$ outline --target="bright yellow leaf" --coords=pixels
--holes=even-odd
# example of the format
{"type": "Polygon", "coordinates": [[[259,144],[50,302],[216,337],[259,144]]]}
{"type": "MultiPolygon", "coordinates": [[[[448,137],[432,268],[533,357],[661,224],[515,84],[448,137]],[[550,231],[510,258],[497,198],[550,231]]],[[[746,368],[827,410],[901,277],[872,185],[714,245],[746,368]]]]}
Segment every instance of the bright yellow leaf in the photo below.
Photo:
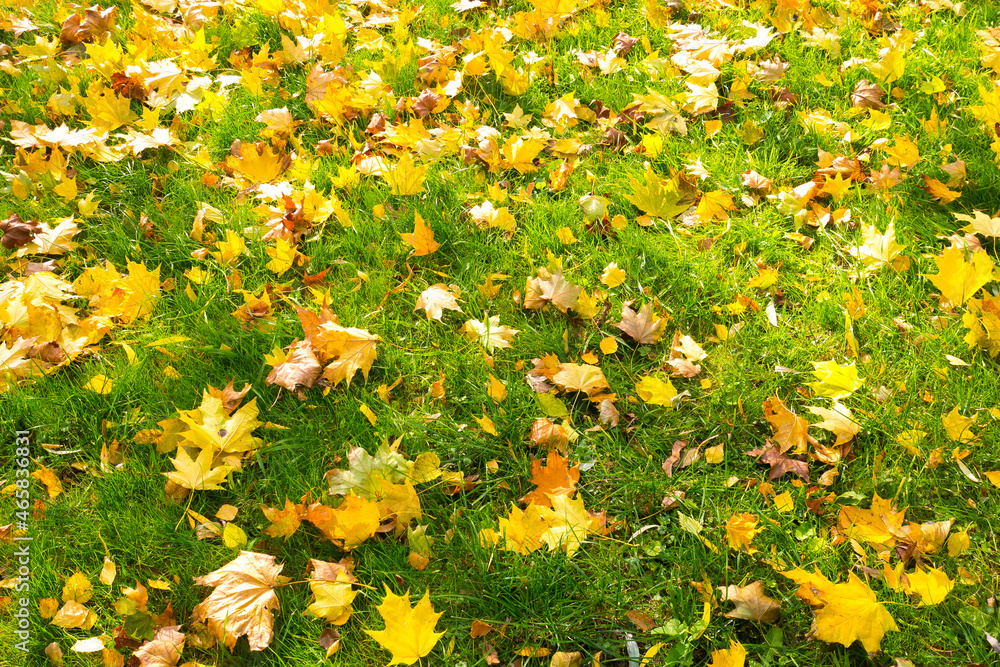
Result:
{"type": "Polygon", "coordinates": [[[389,185],[391,194],[404,196],[418,194],[424,191],[424,183],[429,166],[416,166],[409,154],[405,153],[393,168],[384,172],[383,176],[389,185]]]}
{"type": "Polygon", "coordinates": [[[638,396],[644,401],[651,404],[669,407],[672,407],[672,400],[677,394],[676,390],[669,379],[664,381],[652,376],[643,376],[635,386],[638,396]]]}
{"type": "Polygon", "coordinates": [[[414,256],[424,256],[435,252],[441,245],[434,240],[434,234],[430,227],[426,225],[419,213],[415,213],[414,232],[400,234],[405,242],[414,248],[414,256]]]}
{"type": "Polygon", "coordinates": [[[973,252],[971,262],[966,261],[966,251],[957,247],[944,249],[943,254],[934,258],[939,272],[933,275],[921,274],[934,284],[949,303],[955,306],[961,306],[982,287],[992,279],[994,263],[991,257],[985,252],[973,252]]]}
{"type": "Polygon", "coordinates": [[[443,612],[435,613],[431,604],[428,590],[423,597],[414,607],[410,606],[409,591],[402,596],[395,595],[386,586],[386,595],[382,603],[376,608],[385,622],[385,629],[378,631],[364,629],[365,633],[372,637],[377,643],[392,653],[392,659],[388,664],[389,666],[397,664],[412,665],[430,652],[444,633],[436,633],[432,630],[443,612]]]}

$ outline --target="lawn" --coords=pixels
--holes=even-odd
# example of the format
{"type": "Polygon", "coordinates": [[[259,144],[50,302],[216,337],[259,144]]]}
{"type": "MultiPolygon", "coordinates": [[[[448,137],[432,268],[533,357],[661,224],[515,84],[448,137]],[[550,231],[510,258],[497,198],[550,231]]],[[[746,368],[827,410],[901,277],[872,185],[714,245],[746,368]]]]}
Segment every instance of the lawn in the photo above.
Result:
{"type": "Polygon", "coordinates": [[[0,225],[0,665],[282,666],[411,664],[549,666],[987,665],[999,660],[1000,397],[996,356],[1000,349],[1000,6],[985,2],[570,0],[351,1],[164,0],[91,6],[9,0],[0,9],[0,225]]]}

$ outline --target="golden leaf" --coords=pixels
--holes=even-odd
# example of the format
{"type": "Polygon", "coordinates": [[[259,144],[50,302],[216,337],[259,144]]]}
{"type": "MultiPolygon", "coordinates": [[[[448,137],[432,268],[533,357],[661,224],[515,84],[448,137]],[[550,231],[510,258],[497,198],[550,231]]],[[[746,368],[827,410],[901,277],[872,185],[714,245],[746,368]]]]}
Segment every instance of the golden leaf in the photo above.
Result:
{"type": "Polygon", "coordinates": [[[977,252],[973,253],[971,262],[966,261],[966,252],[958,247],[944,249],[943,254],[935,258],[939,272],[933,275],[921,274],[932,282],[939,290],[948,302],[955,306],[962,305],[992,278],[994,263],[991,257],[985,252],[977,252]]]}
{"type": "Polygon", "coordinates": [[[284,509],[266,507],[261,505],[261,509],[265,517],[272,524],[263,532],[273,537],[282,537],[286,539],[296,532],[300,524],[300,520],[303,510],[302,506],[294,505],[286,496],[284,509]]]}
{"type": "Polygon", "coordinates": [[[212,468],[213,454],[211,449],[202,449],[194,460],[190,458],[187,448],[181,446],[178,450],[177,458],[171,459],[177,471],[163,473],[172,482],[186,489],[199,490],[215,490],[223,488],[219,485],[224,482],[231,469],[228,465],[222,465],[212,468]]]}
{"type": "Polygon", "coordinates": [[[646,177],[644,182],[634,178],[629,178],[634,193],[624,195],[637,208],[647,214],[654,217],[672,218],[686,210],[690,206],[686,203],[680,203],[684,197],[680,189],[678,177],[668,180],[661,179],[653,172],[651,167],[647,165],[646,170],[646,177]]]}
{"type": "Polygon", "coordinates": [[[638,396],[644,401],[651,404],[668,407],[673,407],[672,399],[677,396],[677,392],[675,388],[669,380],[664,381],[652,376],[642,376],[639,382],[635,385],[638,396]]]}
{"type": "Polygon", "coordinates": [[[387,665],[403,664],[412,665],[430,652],[444,633],[436,633],[432,630],[443,612],[435,613],[431,604],[428,590],[420,601],[411,609],[408,590],[403,596],[394,595],[386,586],[386,595],[382,603],[376,608],[385,622],[385,629],[378,631],[365,629],[364,631],[383,647],[392,653],[392,659],[387,665]]]}
{"type": "Polygon", "coordinates": [[[725,649],[713,650],[711,655],[712,661],[708,667],[744,667],[747,653],[742,644],[737,641],[731,641],[729,649],[725,649]]]}
{"type": "Polygon", "coordinates": [[[872,544],[892,547],[895,543],[904,522],[905,510],[896,512],[890,500],[881,498],[876,493],[868,510],[853,506],[845,506],[841,508],[838,518],[838,525],[842,533],[849,538],[861,539],[872,544]]]}
{"type": "Polygon", "coordinates": [[[760,531],[757,527],[758,523],[758,517],[753,514],[746,513],[732,515],[728,520],[726,526],[726,534],[728,543],[731,548],[738,551],[743,549],[752,554],[758,550],[751,545],[753,537],[760,531]]]}
{"type": "Polygon", "coordinates": [[[607,381],[602,370],[596,366],[585,364],[562,363],[558,372],[553,375],[552,380],[562,391],[580,391],[590,395],[609,388],[607,381]]]}
{"type": "Polygon", "coordinates": [[[879,650],[882,638],[887,631],[899,631],[895,621],[883,605],[877,601],[875,593],[851,571],[847,582],[834,585],[822,594],[824,606],[816,611],[815,628],[815,636],[822,641],[839,643],[848,648],[856,639],[861,641],[866,651],[870,653],[879,650]]]}
{"type": "Polygon", "coordinates": [[[424,191],[424,182],[429,166],[420,167],[415,165],[410,155],[406,152],[394,167],[386,171],[383,176],[389,185],[391,194],[404,196],[418,194],[424,191]]]}
{"type": "Polygon", "coordinates": [[[424,256],[435,252],[441,245],[434,240],[434,234],[430,227],[426,225],[419,213],[415,213],[414,231],[411,233],[399,233],[404,241],[414,249],[414,256],[424,256]]]}
{"type": "Polygon", "coordinates": [[[921,599],[920,606],[926,606],[935,605],[943,601],[954,587],[954,582],[948,578],[945,572],[935,568],[929,568],[924,570],[919,569],[907,575],[909,593],[919,595],[921,599]]]}
{"type": "Polygon", "coordinates": [[[193,609],[192,619],[196,622],[205,622],[210,632],[230,650],[234,647],[238,638],[246,634],[251,651],[262,651],[272,642],[274,620],[272,610],[279,608],[279,602],[274,590],[279,582],[279,574],[284,566],[274,563],[274,556],[242,550],[237,558],[209,574],[195,578],[195,584],[215,587],[210,595],[193,609]]]}

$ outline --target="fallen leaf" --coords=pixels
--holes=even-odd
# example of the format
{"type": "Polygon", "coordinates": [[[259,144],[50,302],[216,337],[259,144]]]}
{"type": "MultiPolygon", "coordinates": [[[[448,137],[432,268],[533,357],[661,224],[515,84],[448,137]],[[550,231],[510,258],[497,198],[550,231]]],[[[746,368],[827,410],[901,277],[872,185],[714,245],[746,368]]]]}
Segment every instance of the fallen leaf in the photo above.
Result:
{"type": "Polygon", "coordinates": [[[401,664],[412,665],[430,652],[444,633],[436,633],[432,630],[442,613],[435,613],[431,604],[428,590],[420,601],[411,609],[408,590],[403,596],[394,595],[386,586],[386,595],[381,604],[376,607],[385,622],[385,629],[378,631],[365,629],[364,632],[373,638],[380,645],[391,652],[392,658],[388,665],[401,664]]]}
{"type": "Polygon", "coordinates": [[[414,230],[412,233],[401,233],[400,235],[404,241],[414,249],[413,255],[417,257],[430,254],[438,250],[440,244],[435,241],[433,231],[425,223],[419,213],[415,213],[414,230]]]}
{"type": "Polygon", "coordinates": [[[735,603],[735,608],[724,615],[729,618],[737,618],[754,621],[760,623],[773,623],[777,621],[780,614],[781,606],[779,602],[765,595],[763,581],[759,580],[746,586],[730,585],[726,587],[718,587],[722,594],[722,600],[735,603]]]}
{"type": "Polygon", "coordinates": [[[457,293],[453,291],[446,285],[442,283],[438,283],[427,288],[420,294],[415,306],[414,310],[423,308],[428,319],[435,319],[440,321],[442,316],[443,310],[446,309],[462,312],[461,308],[456,301],[457,293]]]}
{"type": "Polygon", "coordinates": [[[196,622],[204,622],[212,634],[230,650],[234,647],[238,638],[245,635],[248,639],[250,651],[262,651],[272,642],[274,620],[272,611],[280,607],[274,588],[279,584],[279,574],[284,566],[274,563],[274,556],[242,550],[237,558],[209,574],[195,578],[194,582],[199,585],[215,587],[212,593],[192,610],[192,619],[196,622]]]}

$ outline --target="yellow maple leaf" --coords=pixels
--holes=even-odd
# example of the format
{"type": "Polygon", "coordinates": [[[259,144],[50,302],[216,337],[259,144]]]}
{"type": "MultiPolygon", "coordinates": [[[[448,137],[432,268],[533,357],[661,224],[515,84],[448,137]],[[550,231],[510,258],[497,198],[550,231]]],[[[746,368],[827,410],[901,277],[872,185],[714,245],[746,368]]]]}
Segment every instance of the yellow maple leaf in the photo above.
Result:
{"type": "Polygon", "coordinates": [[[374,499],[380,503],[382,511],[380,516],[381,520],[395,518],[397,534],[403,532],[413,519],[420,519],[422,515],[421,505],[413,485],[410,479],[405,479],[400,483],[393,483],[385,479],[375,478],[374,483],[374,499]]]}
{"type": "Polygon", "coordinates": [[[261,439],[252,436],[252,431],[264,424],[257,419],[259,412],[256,403],[256,399],[252,399],[245,405],[231,414],[228,413],[220,397],[210,395],[207,390],[203,395],[202,404],[194,410],[182,411],[179,416],[180,421],[189,428],[181,433],[184,445],[213,452],[237,453],[255,450],[262,443],[261,439]]]}
{"type": "Polygon", "coordinates": [[[894,227],[894,223],[889,223],[884,234],[880,233],[874,225],[862,225],[863,238],[862,243],[848,249],[851,255],[858,258],[869,269],[877,269],[885,265],[894,265],[903,258],[900,252],[907,247],[899,244],[896,239],[894,227]]]}
{"type": "Polygon", "coordinates": [[[672,407],[672,400],[677,394],[676,390],[669,379],[664,381],[652,376],[642,376],[639,382],[635,385],[638,396],[644,401],[651,404],[668,407],[672,407]]]}
{"type": "Polygon", "coordinates": [[[268,183],[276,179],[291,163],[291,157],[275,149],[268,144],[261,142],[253,143],[238,143],[233,146],[231,155],[226,157],[226,167],[254,183],[268,183]]]}
{"type": "Polygon", "coordinates": [[[91,84],[87,97],[83,98],[84,106],[91,116],[91,126],[103,132],[109,132],[122,126],[130,124],[139,118],[130,109],[130,100],[99,84],[91,84]]]}
{"type": "Polygon", "coordinates": [[[744,667],[747,653],[742,644],[737,641],[731,641],[729,649],[721,649],[712,651],[711,657],[712,661],[708,667],[744,667]]]}
{"type": "Polygon", "coordinates": [[[411,608],[408,591],[402,596],[396,596],[386,585],[386,595],[382,603],[376,608],[385,622],[385,629],[379,631],[364,629],[365,633],[372,637],[377,643],[392,653],[392,659],[387,665],[403,664],[412,665],[430,652],[444,633],[436,633],[432,630],[443,612],[434,612],[429,596],[429,589],[417,604],[411,608]]]}
{"type": "Polygon", "coordinates": [[[424,256],[435,252],[441,245],[434,240],[434,234],[432,229],[426,225],[419,213],[415,213],[414,230],[412,233],[399,233],[405,242],[414,248],[414,256],[424,256]]]}
{"type": "Polygon", "coordinates": [[[540,535],[541,541],[547,545],[551,552],[561,548],[565,551],[568,557],[572,557],[588,534],[588,530],[591,524],[591,518],[585,509],[582,497],[578,495],[574,500],[566,495],[550,495],[551,509],[545,508],[547,516],[548,529],[540,535]]]}
{"type": "Polygon", "coordinates": [[[391,194],[403,196],[418,194],[424,191],[424,183],[429,166],[416,166],[411,156],[406,152],[394,167],[383,172],[383,177],[389,185],[391,194]]]}
{"type": "Polygon", "coordinates": [[[505,325],[501,325],[499,316],[490,316],[486,322],[471,320],[466,321],[461,330],[468,338],[479,341],[482,346],[492,354],[497,349],[506,349],[511,347],[510,341],[521,331],[505,325]]]}
{"type": "Polygon", "coordinates": [[[907,575],[909,593],[919,595],[921,599],[920,606],[926,606],[935,605],[943,601],[954,587],[954,582],[942,571],[936,568],[930,568],[923,570],[919,569],[907,575]]]}
{"type": "Polygon", "coordinates": [[[247,250],[246,243],[242,236],[231,230],[226,230],[226,241],[217,241],[218,251],[211,253],[217,260],[224,264],[232,264],[241,255],[246,254],[247,250]]]}
{"type": "Polygon", "coordinates": [[[307,608],[308,612],[335,625],[344,625],[352,614],[351,604],[358,593],[352,588],[353,576],[348,565],[343,564],[351,562],[334,563],[310,559],[311,571],[309,583],[316,601],[307,608]]]}
{"type": "Polygon", "coordinates": [[[552,380],[562,391],[579,391],[591,395],[609,387],[607,380],[603,372],[599,367],[587,364],[560,363],[560,370],[553,375],[552,380]]]}
{"type": "Polygon", "coordinates": [[[949,437],[953,440],[960,442],[966,442],[974,439],[978,436],[972,432],[970,427],[974,424],[976,420],[975,416],[971,418],[963,417],[956,406],[950,413],[943,418],[943,423],[949,437]]]}
{"type": "Polygon", "coordinates": [[[691,112],[697,114],[712,111],[718,108],[719,101],[720,97],[718,88],[714,81],[705,86],[698,85],[689,80],[685,82],[690,91],[684,97],[686,103],[690,108],[691,112]]]}
{"type": "Polygon", "coordinates": [[[702,222],[707,223],[714,219],[725,222],[729,219],[728,211],[735,210],[736,208],[733,202],[732,195],[721,190],[716,190],[703,195],[697,206],[697,216],[702,222]]]}
{"type": "Polygon", "coordinates": [[[851,571],[847,582],[834,585],[822,595],[824,606],[816,611],[815,626],[815,636],[822,641],[839,643],[848,648],[856,639],[861,641],[866,651],[870,653],[879,650],[882,638],[887,631],[899,631],[895,621],[883,605],[877,601],[875,593],[851,571]]]}
{"type": "Polygon", "coordinates": [[[753,553],[758,552],[756,548],[752,547],[751,543],[754,536],[760,531],[757,527],[759,519],[756,515],[749,513],[742,513],[731,516],[728,520],[726,526],[726,534],[728,543],[731,548],[738,551],[746,549],[747,553],[753,553]]]}
{"type": "Polygon", "coordinates": [[[896,511],[892,504],[891,500],[880,498],[876,492],[869,509],[864,509],[854,506],[846,506],[842,507],[838,517],[838,525],[841,532],[849,538],[863,540],[875,545],[894,546],[902,528],[905,518],[905,508],[901,511],[896,511]]]}
{"type": "Polygon", "coordinates": [[[827,175],[822,187],[819,192],[825,194],[831,195],[836,202],[842,199],[845,194],[849,192],[854,180],[850,178],[844,179],[842,173],[838,172],[833,176],[827,175]]]}
{"type": "Polygon", "coordinates": [[[962,305],[992,278],[994,262],[987,252],[973,252],[971,262],[966,261],[966,251],[957,247],[944,249],[943,254],[934,258],[939,272],[933,275],[921,274],[932,282],[950,304],[957,306],[962,305]]]}
{"type": "Polygon", "coordinates": [[[266,248],[266,253],[272,259],[267,263],[266,268],[279,275],[281,275],[292,267],[295,261],[299,256],[299,251],[286,239],[280,237],[276,239],[274,247],[266,248]]]}
{"type": "Polygon", "coordinates": [[[213,452],[209,449],[201,450],[195,459],[191,458],[186,448],[180,447],[176,459],[171,459],[177,471],[163,473],[171,481],[184,488],[194,490],[217,490],[223,488],[219,485],[224,482],[231,469],[228,465],[222,465],[212,468],[213,452]]]}
{"type": "Polygon", "coordinates": [[[879,61],[868,65],[869,71],[882,83],[890,83],[902,77],[905,71],[905,62],[903,50],[897,47],[888,47],[884,51],[879,61]]]}
{"type": "Polygon", "coordinates": [[[523,174],[535,171],[539,168],[534,164],[534,160],[545,146],[545,142],[539,139],[528,139],[518,136],[510,136],[500,151],[503,161],[503,167],[512,168],[523,174]]]}
{"type": "Polygon", "coordinates": [[[684,198],[683,194],[680,189],[678,178],[668,179],[661,179],[653,172],[652,167],[647,164],[646,169],[645,181],[641,181],[633,177],[629,180],[634,193],[624,195],[628,200],[639,209],[650,216],[656,217],[671,218],[685,211],[689,206],[688,202],[680,203],[684,198]]]}
{"type": "Polygon", "coordinates": [[[885,148],[886,153],[890,156],[887,160],[888,164],[909,168],[916,164],[920,157],[918,146],[905,136],[895,135],[895,141],[894,146],[885,148]]]}
{"type": "Polygon", "coordinates": [[[864,380],[858,377],[856,364],[842,366],[832,360],[824,362],[813,362],[814,366],[813,374],[818,380],[814,382],[806,383],[816,395],[832,398],[838,400],[849,396],[863,384],[864,380]]]}

